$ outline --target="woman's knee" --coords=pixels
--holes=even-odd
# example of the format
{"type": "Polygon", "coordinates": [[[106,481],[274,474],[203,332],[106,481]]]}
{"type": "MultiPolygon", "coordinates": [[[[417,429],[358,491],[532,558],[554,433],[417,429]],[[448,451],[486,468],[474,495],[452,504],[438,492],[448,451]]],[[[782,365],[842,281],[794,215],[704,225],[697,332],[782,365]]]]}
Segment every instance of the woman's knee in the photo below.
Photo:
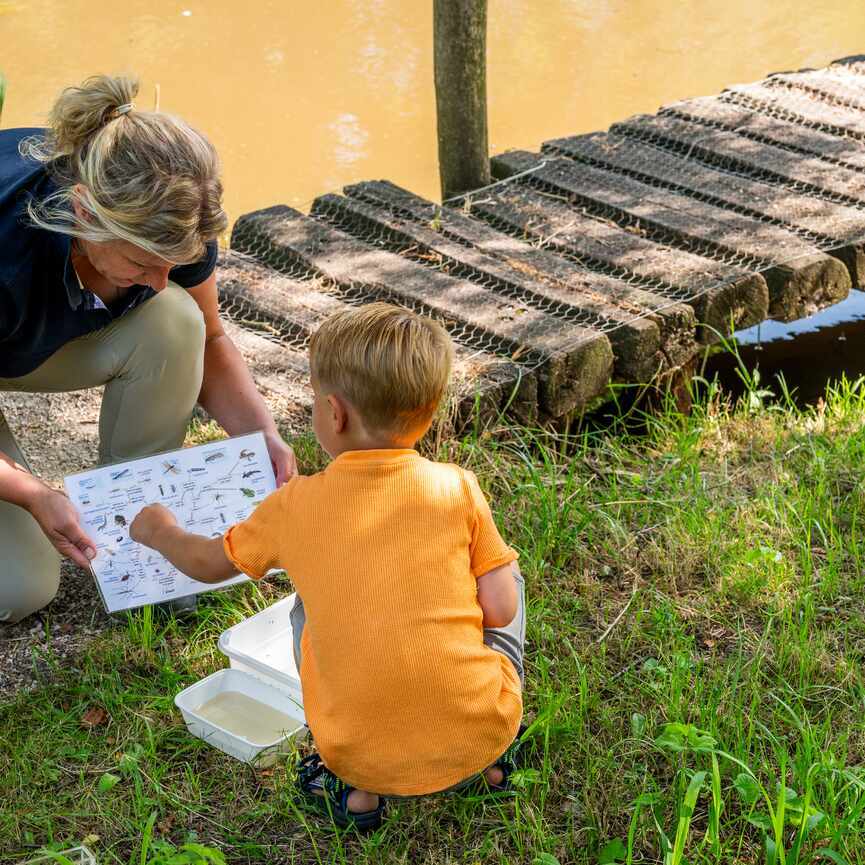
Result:
{"type": "Polygon", "coordinates": [[[146,346],[147,353],[165,363],[181,362],[187,365],[192,357],[203,357],[205,338],[205,325],[202,312],[195,300],[186,290],[172,283],[142,307],[142,313],[146,308],[148,314],[145,318],[142,346],[146,346]]]}
{"type": "Polygon", "coordinates": [[[163,371],[167,368],[194,369],[204,356],[204,342],[205,334],[204,317],[195,299],[184,289],[171,283],[167,287],[130,314],[128,324],[128,338],[133,339],[130,361],[135,368],[154,367],[163,371]]]}
{"type": "Polygon", "coordinates": [[[47,605],[57,595],[60,575],[60,557],[28,512],[3,501],[0,505],[0,547],[4,552],[4,559],[0,573],[0,623],[14,623],[47,605]]]}

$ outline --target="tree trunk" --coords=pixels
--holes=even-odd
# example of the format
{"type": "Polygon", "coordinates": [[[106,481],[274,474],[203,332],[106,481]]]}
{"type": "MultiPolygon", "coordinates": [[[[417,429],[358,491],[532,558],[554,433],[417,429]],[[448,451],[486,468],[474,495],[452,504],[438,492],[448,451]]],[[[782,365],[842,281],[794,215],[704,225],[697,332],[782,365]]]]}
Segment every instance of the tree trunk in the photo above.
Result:
{"type": "Polygon", "coordinates": [[[434,0],[434,56],[439,164],[442,198],[446,199],[470,190],[486,185],[490,182],[486,96],[486,34],[487,0],[434,0]]]}

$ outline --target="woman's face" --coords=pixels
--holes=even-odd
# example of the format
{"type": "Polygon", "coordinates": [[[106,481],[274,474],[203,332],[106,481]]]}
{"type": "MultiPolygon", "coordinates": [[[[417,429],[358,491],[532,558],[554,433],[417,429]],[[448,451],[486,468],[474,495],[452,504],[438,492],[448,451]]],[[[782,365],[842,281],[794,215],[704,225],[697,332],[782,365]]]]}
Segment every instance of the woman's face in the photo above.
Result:
{"type": "Polygon", "coordinates": [[[157,292],[165,288],[168,281],[168,276],[173,264],[124,240],[103,241],[105,242],[80,241],[85,255],[95,270],[114,285],[123,288],[138,284],[148,285],[157,292]]]}
{"type": "MultiPolygon", "coordinates": [[[[160,291],[167,286],[169,270],[175,265],[125,240],[100,241],[100,242],[80,239],[76,242],[92,267],[113,285],[122,288],[127,288],[133,285],[149,285],[154,291],[160,291]]],[[[80,197],[87,190],[79,184],[74,187],[77,194],[73,199],[73,208],[78,218],[83,222],[89,222],[92,218],[82,205],[80,197]]]]}

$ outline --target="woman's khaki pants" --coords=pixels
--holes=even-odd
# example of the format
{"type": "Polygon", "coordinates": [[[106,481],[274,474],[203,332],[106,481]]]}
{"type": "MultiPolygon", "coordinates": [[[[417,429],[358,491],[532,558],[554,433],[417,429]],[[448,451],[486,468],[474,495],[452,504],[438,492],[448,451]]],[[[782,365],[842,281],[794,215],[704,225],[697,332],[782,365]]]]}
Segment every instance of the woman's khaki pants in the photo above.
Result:
{"type": "MultiPolygon", "coordinates": [[[[39,392],[67,392],[105,385],[99,424],[100,462],[107,463],[133,458],[181,446],[202,384],[205,327],[199,307],[184,289],[170,283],[166,289],[101,330],[67,343],[32,373],[18,378],[0,379],[0,391],[39,392]]],[[[59,585],[60,557],[28,512],[6,502],[0,502],[0,622],[15,622],[46,605],[56,594],[59,585]]],[[[26,461],[0,411],[0,450],[26,467],[26,461]]],[[[63,429],[44,430],[45,447],[63,447],[63,429]]]]}

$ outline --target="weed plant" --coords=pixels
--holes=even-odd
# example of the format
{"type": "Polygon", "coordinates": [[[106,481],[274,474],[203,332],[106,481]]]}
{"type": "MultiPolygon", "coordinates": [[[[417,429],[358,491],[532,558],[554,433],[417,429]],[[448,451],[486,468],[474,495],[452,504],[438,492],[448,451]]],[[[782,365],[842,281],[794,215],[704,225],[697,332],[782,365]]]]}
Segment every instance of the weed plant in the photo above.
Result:
{"type": "MultiPolygon", "coordinates": [[[[176,621],[137,611],[92,645],[74,669],[56,664],[38,688],[0,705],[0,837],[6,861],[19,863],[46,845],[54,851],[87,840],[103,863],[450,863],[664,863],[765,863],[769,865],[865,862],[862,814],[865,807],[865,690],[862,672],[865,637],[862,551],[865,382],[841,380],[815,408],[797,409],[782,386],[772,403],[760,380],[750,376],[745,397],[732,406],[706,381],[687,417],[670,405],[645,418],[640,437],[622,429],[566,435],[506,427],[439,444],[437,456],[473,469],[490,495],[502,532],[519,551],[528,591],[527,767],[518,774],[515,795],[477,793],[392,802],[383,828],[366,837],[334,828],[296,803],[292,761],[261,772],[239,763],[188,735],[172,701],[178,691],[226,663],[216,647],[218,634],[291,590],[284,577],[203,596],[195,619],[176,621]],[[81,715],[96,704],[106,710],[107,723],[85,729],[81,715]]],[[[305,471],[323,464],[312,440],[299,440],[298,451],[305,471]]]]}

